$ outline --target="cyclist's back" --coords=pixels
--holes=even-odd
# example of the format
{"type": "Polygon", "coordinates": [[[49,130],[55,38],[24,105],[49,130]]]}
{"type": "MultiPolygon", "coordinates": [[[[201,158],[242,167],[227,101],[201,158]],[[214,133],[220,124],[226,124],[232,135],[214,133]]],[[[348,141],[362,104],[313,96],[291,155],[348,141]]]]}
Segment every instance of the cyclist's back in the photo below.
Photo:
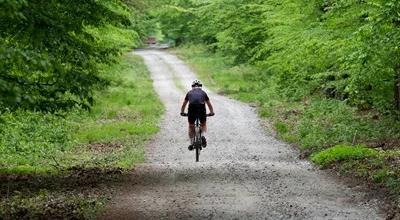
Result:
{"type": "Polygon", "coordinates": [[[206,119],[206,109],[205,102],[210,100],[209,99],[207,95],[201,88],[197,87],[195,88],[194,88],[188,92],[185,98],[189,103],[188,109],[189,117],[189,121],[192,125],[194,123],[196,119],[199,119],[201,123],[205,123],[206,119]]]}
{"type": "Polygon", "coordinates": [[[209,100],[209,98],[207,94],[199,87],[196,87],[188,92],[185,98],[185,100],[188,100],[190,106],[191,105],[205,105],[205,102],[209,100]]]}

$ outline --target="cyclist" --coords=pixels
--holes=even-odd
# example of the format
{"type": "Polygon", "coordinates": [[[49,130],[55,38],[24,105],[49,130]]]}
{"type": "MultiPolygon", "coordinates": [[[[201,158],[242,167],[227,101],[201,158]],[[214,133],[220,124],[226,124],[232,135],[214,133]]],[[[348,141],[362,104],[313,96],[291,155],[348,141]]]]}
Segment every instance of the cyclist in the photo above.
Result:
{"type": "Polygon", "coordinates": [[[193,142],[195,121],[197,118],[200,120],[200,124],[202,132],[202,147],[206,147],[207,143],[204,135],[207,130],[206,123],[206,108],[205,104],[207,104],[210,113],[208,114],[213,117],[214,113],[213,107],[207,94],[202,89],[202,83],[198,80],[194,80],[192,84],[192,88],[186,95],[181,108],[181,115],[184,116],[185,114],[184,112],[187,104],[189,103],[188,112],[188,117],[189,127],[188,132],[191,143],[188,148],[189,150],[193,150],[193,142]]]}

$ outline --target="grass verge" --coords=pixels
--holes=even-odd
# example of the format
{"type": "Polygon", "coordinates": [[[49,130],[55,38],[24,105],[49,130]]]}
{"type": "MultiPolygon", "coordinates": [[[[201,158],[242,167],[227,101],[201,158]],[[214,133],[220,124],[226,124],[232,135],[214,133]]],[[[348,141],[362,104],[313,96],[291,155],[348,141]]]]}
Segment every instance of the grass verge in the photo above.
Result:
{"type": "Polygon", "coordinates": [[[112,80],[111,86],[107,90],[96,92],[96,102],[91,111],[75,110],[67,112],[46,113],[21,111],[15,112],[7,112],[1,115],[2,124],[0,130],[0,187],[0,219],[29,218],[71,218],[86,219],[94,218],[97,211],[103,207],[106,197],[110,195],[110,189],[105,186],[107,182],[116,180],[123,175],[123,169],[128,169],[144,160],[144,145],[158,130],[158,123],[163,111],[162,105],[154,91],[148,72],[140,57],[134,55],[130,53],[121,57],[118,63],[111,66],[103,66],[103,70],[112,80]]]}
{"type": "Polygon", "coordinates": [[[394,118],[372,110],[368,111],[360,111],[348,105],[343,101],[332,99],[327,99],[317,94],[311,95],[301,100],[294,100],[290,97],[284,97],[278,92],[276,80],[262,69],[252,65],[232,65],[231,59],[208,51],[206,47],[201,45],[179,47],[174,52],[192,66],[206,85],[210,87],[219,94],[224,94],[240,100],[257,105],[260,116],[266,119],[273,125],[278,137],[299,147],[306,158],[311,155],[311,160],[325,168],[337,167],[345,175],[355,175],[381,186],[385,186],[391,193],[392,198],[400,205],[400,121],[394,118]]]}

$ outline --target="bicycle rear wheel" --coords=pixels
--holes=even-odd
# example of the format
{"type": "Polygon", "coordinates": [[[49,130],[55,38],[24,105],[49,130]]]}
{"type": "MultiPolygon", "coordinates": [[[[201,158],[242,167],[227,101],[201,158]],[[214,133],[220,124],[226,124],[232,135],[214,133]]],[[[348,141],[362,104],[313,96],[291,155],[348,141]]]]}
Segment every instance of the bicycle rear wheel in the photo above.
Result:
{"type": "Polygon", "coordinates": [[[195,139],[194,146],[195,150],[196,162],[199,162],[199,158],[201,149],[202,149],[201,144],[201,132],[200,123],[198,119],[196,120],[195,135],[195,139]]]}

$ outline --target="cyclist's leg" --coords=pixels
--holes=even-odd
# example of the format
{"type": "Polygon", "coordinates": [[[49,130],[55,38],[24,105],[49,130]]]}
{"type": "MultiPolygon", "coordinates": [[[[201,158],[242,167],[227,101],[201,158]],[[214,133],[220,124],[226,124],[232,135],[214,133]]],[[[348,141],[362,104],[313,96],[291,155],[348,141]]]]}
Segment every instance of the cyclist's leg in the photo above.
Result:
{"type": "Polygon", "coordinates": [[[189,124],[188,129],[188,133],[191,143],[194,136],[194,125],[196,118],[195,110],[192,105],[189,104],[188,111],[188,124],[189,124]]]}
{"type": "Polygon", "coordinates": [[[188,132],[189,137],[191,140],[194,136],[194,123],[190,123],[189,121],[188,132]]]}
{"type": "Polygon", "coordinates": [[[188,147],[188,148],[190,151],[193,150],[194,138],[195,133],[194,130],[194,123],[190,123],[189,121],[188,132],[188,134],[190,142],[189,146],[188,147]]]}
{"type": "Polygon", "coordinates": [[[206,115],[206,111],[205,106],[201,108],[199,112],[199,116],[201,129],[203,134],[205,134],[207,132],[206,119],[207,119],[206,115]]]}
{"type": "Polygon", "coordinates": [[[193,148],[193,142],[195,133],[194,128],[195,130],[195,124],[194,124],[196,119],[193,113],[194,112],[189,110],[188,117],[188,125],[189,123],[188,130],[188,134],[190,141],[189,150],[192,150],[193,148]]]}
{"type": "Polygon", "coordinates": [[[206,121],[203,122],[202,121],[200,125],[201,127],[202,134],[205,134],[207,132],[207,128],[206,121]]]}
{"type": "Polygon", "coordinates": [[[201,132],[202,137],[201,138],[202,142],[202,146],[205,147],[207,146],[207,141],[205,135],[205,134],[207,130],[206,121],[206,117],[202,117],[201,119],[200,117],[200,125],[202,133],[201,132]]]}

